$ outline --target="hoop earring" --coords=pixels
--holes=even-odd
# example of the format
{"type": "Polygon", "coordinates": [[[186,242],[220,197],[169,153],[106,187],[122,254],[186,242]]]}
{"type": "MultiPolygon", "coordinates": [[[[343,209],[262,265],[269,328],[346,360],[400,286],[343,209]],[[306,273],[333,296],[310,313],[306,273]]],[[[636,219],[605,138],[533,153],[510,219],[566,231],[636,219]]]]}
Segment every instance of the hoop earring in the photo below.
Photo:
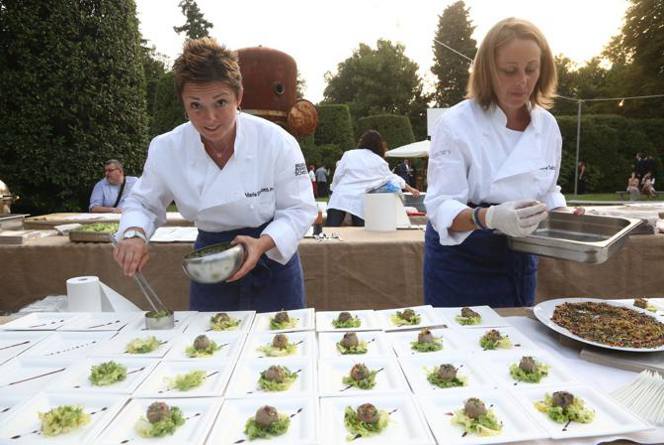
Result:
{"type": "Polygon", "coordinates": [[[187,112],[185,110],[184,115],[185,119],[188,120],[189,120],[189,117],[187,112]]]}

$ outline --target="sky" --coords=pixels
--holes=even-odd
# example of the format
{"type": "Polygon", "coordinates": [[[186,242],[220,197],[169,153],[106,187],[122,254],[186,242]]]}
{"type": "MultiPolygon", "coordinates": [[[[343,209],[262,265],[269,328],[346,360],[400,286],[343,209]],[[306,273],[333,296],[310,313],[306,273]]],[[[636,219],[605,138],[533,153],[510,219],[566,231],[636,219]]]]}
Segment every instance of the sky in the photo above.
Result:
{"type": "MultiPolygon", "coordinates": [[[[339,63],[351,56],[361,42],[375,48],[376,41],[381,38],[404,44],[406,55],[419,65],[426,91],[431,91],[435,81],[430,69],[433,62],[433,43],[439,16],[455,0],[338,0],[327,2],[316,0],[197,0],[198,5],[207,20],[215,24],[209,34],[231,49],[236,49],[261,45],[288,53],[296,60],[300,76],[306,81],[305,98],[318,103],[323,97],[325,72],[335,72],[339,63]]],[[[471,22],[476,27],[473,36],[479,44],[486,33],[497,21],[512,16],[530,20],[542,30],[555,54],[563,54],[580,65],[600,53],[614,35],[618,34],[622,26],[625,11],[629,5],[628,0],[465,0],[471,22]]],[[[179,0],[136,0],[142,36],[171,62],[180,54],[184,37],[173,32],[173,26],[183,25],[185,19],[178,6],[179,0]]]]}

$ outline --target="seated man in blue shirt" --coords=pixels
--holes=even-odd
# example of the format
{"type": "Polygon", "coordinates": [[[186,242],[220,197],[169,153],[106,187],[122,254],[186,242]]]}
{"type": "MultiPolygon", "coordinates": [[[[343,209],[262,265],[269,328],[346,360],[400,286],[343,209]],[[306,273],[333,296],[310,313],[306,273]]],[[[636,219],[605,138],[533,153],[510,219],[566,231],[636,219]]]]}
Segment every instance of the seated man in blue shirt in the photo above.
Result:
{"type": "Polygon", "coordinates": [[[112,159],[105,162],[105,178],[96,183],[91,194],[90,201],[89,211],[95,213],[120,213],[124,202],[138,178],[133,176],[125,176],[122,164],[119,160],[112,159]]]}

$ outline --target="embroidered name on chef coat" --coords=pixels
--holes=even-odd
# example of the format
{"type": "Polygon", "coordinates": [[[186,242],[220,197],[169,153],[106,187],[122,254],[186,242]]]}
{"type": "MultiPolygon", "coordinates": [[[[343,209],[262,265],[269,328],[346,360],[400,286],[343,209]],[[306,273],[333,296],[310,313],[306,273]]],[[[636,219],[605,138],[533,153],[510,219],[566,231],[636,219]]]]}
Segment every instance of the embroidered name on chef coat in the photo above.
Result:
{"type": "Polygon", "coordinates": [[[245,197],[249,198],[253,197],[257,197],[261,195],[262,193],[267,192],[271,192],[275,189],[272,187],[265,187],[255,192],[245,192],[245,197]]]}
{"type": "Polygon", "coordinates": [[[555,171],[555,166],[553,165],[548,165],[544,167],[539,168],[541,169],[539,170],[547,171],[547,170],[551,171],[555,171]]]}
{"type": "Polygon", "coordinates": [[[299,163],[295,165],[295,176],[298,176],[308,174],[307,170],[306,165],[305,163],[299,163]]]}

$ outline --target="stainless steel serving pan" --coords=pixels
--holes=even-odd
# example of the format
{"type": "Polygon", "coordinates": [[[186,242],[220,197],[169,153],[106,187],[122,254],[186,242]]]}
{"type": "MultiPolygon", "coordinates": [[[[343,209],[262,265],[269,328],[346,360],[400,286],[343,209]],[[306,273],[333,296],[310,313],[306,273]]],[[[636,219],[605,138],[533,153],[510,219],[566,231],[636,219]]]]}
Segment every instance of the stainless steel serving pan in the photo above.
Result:
{"type": "Polygon", "coordinates": [[[620,249],[631,232],[643,222],[639,219],[588,215],[577,216],[565,213],[551,213],[547,219],[543,221],[532,235],[520,238],[508,237],[509,246],[513,250],[542,256],[596,264],[603,263],[620,249]]]}

